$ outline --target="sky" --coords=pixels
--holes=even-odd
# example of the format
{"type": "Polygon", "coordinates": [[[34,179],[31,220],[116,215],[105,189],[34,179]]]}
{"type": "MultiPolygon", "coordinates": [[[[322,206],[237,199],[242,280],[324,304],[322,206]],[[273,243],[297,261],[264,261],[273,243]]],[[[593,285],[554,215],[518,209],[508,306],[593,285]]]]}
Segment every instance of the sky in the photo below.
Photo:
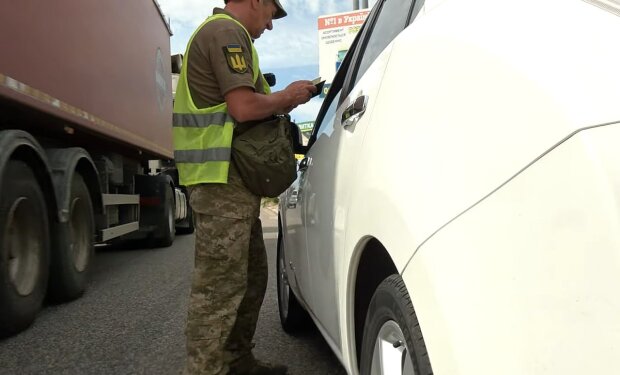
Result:
{"type": "MultiPolygon", "coordinates": [[[[289,15],[282,19],[274,20],[272,31],[267,31],[254,43],[260,58],[261,72],[266,73],[270,72],[275,74],[277,78],[277,85],[271,89],[278,92],[291,82],[297,80],[311,80],[318,77],[318,16],[354,10],[352,0],[280,0],[281,4],[289,15]]],[[[211,14],[214,7],[224,7],[224,0],[158,0],[163,12],[170,22],[173,33],[171,40],[171,54],[184,53],[188,41],[195,29],[211,14]]],[[[323,100],[317,96],[309,102],[296,108],[290,115],[295,122],[314,121],[323,100]]]]}

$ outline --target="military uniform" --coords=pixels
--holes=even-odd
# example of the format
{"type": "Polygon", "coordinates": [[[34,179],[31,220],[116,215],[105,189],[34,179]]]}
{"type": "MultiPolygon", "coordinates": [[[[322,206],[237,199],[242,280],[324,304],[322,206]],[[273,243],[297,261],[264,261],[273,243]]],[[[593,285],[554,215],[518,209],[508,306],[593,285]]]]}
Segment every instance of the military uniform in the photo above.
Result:
{"type": "MultiPolygon", "coordinates": [[[[261,198],[248,191],[233,165],[229,165],[227,184],[207,183],[189,186],[190,204],[194,213],[196,232],[195,261],[186,331],[188,358],[186,374],[244,374],[256,362],[251,353],[253,336],[267,285],[268,267],[259,214],[261,198]]],[[[254,81],[252,67],[252,46],[246,31],[238,24],[229,20],[214,20],[204,25],[195,35],[189,47],[187,63],[187,82],[195,107],[209,107],[225,102],[224,95],[231,90],[240,87],[249,87],[260,93],[264,93],[262,80],[254,81]]],[[[229,14],[224,9],[215,8],[214,14],[229,14]]]]}

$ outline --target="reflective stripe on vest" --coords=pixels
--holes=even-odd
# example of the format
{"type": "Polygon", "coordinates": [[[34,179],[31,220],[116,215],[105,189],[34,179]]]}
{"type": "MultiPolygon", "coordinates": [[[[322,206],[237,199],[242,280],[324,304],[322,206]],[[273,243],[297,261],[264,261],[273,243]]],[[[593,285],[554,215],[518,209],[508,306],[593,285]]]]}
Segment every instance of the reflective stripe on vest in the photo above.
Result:
{"type": "MultiPolygon", "coordinates": [[[[175,161],[179,175],[180,184],[187,186],[204,183],[227,183],[233,133],[235,121],[228,113],[226,102],[203,110],[196,107],[191,97],[187,80],[187,64],[183,63],[176,93],[173,118],[173,136],[175,161]]],[[[237,21],[225,14],[218,14],[210,17],[196,30],[190,39],[185,55],[185,61],[187,62],[192,41],[200,29],[213,20],[223,19],[230,20],[238,24],[246,33],[250,41],[252,39],[245,28],[237,21]]],[[[260,72],[257,52],[252,43],[252,66],[254,83],[261,77],[265,93],[269,94],[271,90],[260,72]]]]}
{"type": "Polygon", "coordinates": [[[203,163],[211,161],[230,161],[230,148],[209,148],[211,149],[199,150],[178,150],[174,152],[175,160],[182,163],[203,163]]]}
{"type": "Polygon", "coordinates": [[[173,113],[173,127],[191,127],[202,128],[210,126],[224,126],[228,117],[227,113],[213,113],[199,114],[177,113],[173,113]]]}

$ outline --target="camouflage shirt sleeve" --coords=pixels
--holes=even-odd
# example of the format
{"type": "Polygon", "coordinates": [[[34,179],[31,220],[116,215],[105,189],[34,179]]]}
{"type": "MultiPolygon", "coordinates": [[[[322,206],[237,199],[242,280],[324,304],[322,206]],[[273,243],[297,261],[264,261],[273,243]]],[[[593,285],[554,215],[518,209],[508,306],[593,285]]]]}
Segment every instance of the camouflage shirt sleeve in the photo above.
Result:
{"type": "Polygon", "coordinates": [[[255,90],[255,84],[253,79],[252,58],[252,45],[246,32],[234,22],[226,20],[216,21],[218,23],[217,32],[212,35],[212,39],[210,44],[209,55],[213,72],[218,83],[222,97],[232,90],[241,87],[247,87],[255,90]]]}

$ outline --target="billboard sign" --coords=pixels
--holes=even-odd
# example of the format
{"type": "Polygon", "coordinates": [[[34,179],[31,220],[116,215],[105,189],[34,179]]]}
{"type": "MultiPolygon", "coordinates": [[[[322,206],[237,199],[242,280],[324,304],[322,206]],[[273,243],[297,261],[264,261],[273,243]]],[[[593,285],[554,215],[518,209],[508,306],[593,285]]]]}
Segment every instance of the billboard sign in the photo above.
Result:
{"type": "Polygon", "coordinates": [[[319,74],[326,82],[323,91],[320,95],[324,97],[334,77],[336,72],[349,49],[357,33],[366,19],[370,11],[369,9],[320,16],[318,19],[319,59],[319,74]]]}

